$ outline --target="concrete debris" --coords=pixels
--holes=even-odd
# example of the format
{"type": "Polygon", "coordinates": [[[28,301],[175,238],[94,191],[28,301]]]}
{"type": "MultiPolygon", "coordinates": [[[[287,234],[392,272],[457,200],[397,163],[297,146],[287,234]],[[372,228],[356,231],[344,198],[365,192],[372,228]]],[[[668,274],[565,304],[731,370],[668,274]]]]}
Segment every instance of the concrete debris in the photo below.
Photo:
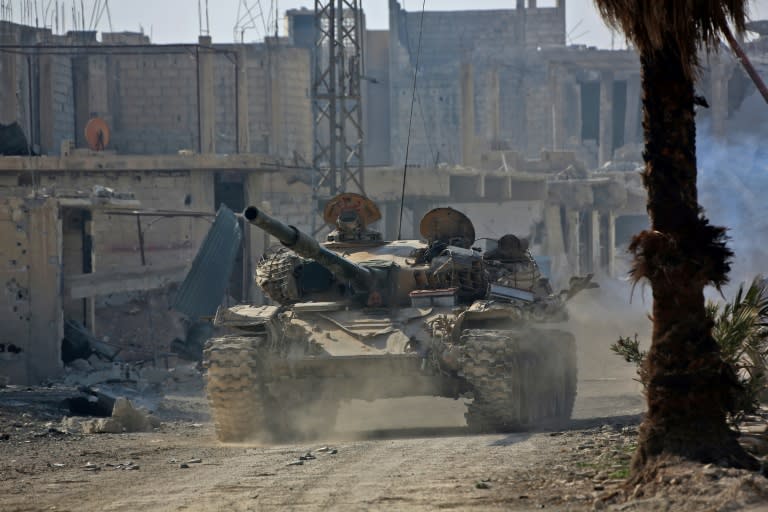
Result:
{"type": "Polygon", "coordinates": [[[477,489],[481,489],[486,490],[491,488],[490,481],[489,479],[485,479],[475,483],[475,488],[477,489]]]}
{"type": "Polygon", "coordinates": [[[110,463],[106,463],[104,467],[108,467],[114,470],[139,470],[140,466],[131,461],[126,461],[128,462],[115,464],[110,463]]]}
{"type": "MultiPolygon", "coordinates": [[[[80,422],[80,429],[83,433],[90,434],[138,432],[144,432],[149,431],[160,426],[160,422],[156,418],[144,411],[134,407],[130,400],[123,397],[115,399],[111,417],[88,420],[80,422]]],[[[67,428],[74,430],[74,419],[64,420],[67,428]]]]}
{"type": "Polygon", "coordinates": [[[150,431],[160,425],[158,420],[145,412],[134,408],[131,402],[125,398],[118,398],[115,403],[111,418],[121,423],[125,432],[141,432],[150,431]]]}
{"type": "Polygon", "coordinates": [[[101,419],[86,420],[81,423],[81,429],[84,434],[100,434],[107,433],[112,434],[123,433],[123,427],[120,422],[112,418],[99,418],[101,419]]]}
{"type": "Polygon", "coordinates": [[[83,467],[84,472],[85,471],[100,471],[101,467],[97,464],[89,462],[87,462],[83,467]]]}

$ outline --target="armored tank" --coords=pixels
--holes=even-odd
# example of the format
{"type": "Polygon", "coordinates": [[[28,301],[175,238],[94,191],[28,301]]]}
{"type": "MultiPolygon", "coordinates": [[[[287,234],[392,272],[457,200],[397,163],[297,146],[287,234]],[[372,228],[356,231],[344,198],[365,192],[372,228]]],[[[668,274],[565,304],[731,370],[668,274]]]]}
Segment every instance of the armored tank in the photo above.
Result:
{"type": "Polygon", "coordinates": [[[209,340],[204,351],[208,395],[220,441],[260,440],[265,442],[313,438],[332,431],[340,402],[353,399],[371,400],[421,395],[471,399],[464,417],[471,432],[499,432],[523,430],[570,419],[576,393],[576,353],[574,337],[560,326],[566,319],[565,300],[581,289],[592,286],[589,277],[572,279],[570,291],[554,293],[527,248],[527,242],[509,234],[500,239],[495,249],[486,252],[474,247],[475,231],[468,217],[451,208],[437,208],[426,214],[419,224],[423,240],[386,241],[369,226],[382,216],[373,201],[356,194],[342,194],[331,200],[323,211],[325,220],[336,227],[323,243],[251,206],[242,213],[247,221],[276,238],[283,246],[266,254],[256,269],[256,282],[275,305],[219,308],[214,324],[232,333],[209,340]]]}

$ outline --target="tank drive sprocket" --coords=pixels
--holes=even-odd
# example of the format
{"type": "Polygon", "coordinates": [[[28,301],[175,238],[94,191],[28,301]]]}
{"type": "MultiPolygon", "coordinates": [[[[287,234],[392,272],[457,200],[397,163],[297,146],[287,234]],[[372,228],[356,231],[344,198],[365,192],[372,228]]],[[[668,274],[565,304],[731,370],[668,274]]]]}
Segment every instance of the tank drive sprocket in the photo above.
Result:
{"type": "Polygon", "coordinates": [[[569,419],[576,396],[576,362],[575,341],[572,335],[562,331],[543,329],[500,330],[472,329],[463,331],[461,337],[462,347],[462,373],[474,389],[474,398],[465,415],[469,429],[474,432],[508,432],[561,423],[569,419]]]}

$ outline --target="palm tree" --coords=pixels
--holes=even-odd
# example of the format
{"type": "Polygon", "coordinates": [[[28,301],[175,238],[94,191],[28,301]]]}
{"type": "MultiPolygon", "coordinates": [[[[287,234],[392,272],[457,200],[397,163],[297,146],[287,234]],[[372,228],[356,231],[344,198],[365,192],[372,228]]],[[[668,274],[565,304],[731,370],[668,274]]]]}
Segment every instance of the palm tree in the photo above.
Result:
{"type": "Polygon", "coordinates": [[[643,127],[645,141],[643,182],[648,194],[647,207],[652,227],[635,236],[629,249],[635,254],[632,276],[635,281],[646,279],[650,282],[653,298],[652,318],[653,322],[652,343],[644,368],[647,405],[647,413],[640,429],[639,445],[632,464],[632,481],[639,483],[652,476],[654,463],[664,456],[678,456],[686,459],[756,469],[758,462],[743,451],[726,423],[726,414],[734,408],[733,397],[738,381],[733,371],[724,363],[712,333],[713,319],[707,315],[703,291],[706,285],[721,286],[726,283],[732,254],[726,245],[725,228],[711,225],[698,204],[696,180],[694,85],[698,67],[698,51],[716,49],[721,35],[731,22],[738,32],[743,31],[746,18],[746,0],[594,0],[603,18],[613,27],[623,31],[639,52],[642,76],[643,127]]]}

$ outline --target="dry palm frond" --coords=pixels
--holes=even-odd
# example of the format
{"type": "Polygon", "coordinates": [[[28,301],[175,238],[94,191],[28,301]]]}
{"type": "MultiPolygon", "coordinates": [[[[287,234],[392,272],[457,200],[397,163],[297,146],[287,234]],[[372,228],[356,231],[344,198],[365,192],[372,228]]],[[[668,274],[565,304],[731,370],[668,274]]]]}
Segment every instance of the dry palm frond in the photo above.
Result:
{"type": "Polygon", "coordinates": [[[717,48],[720,36],[730,22],[739,34],[744,31],[747,14],[747,0],[594,0],[604,20],[615,29],[621,30],[643,55],[666,46],[679,48],[681,64],[687,75],[693,77],[698,62],[696,50],[703,48],[710,50],[717,48]]]}

